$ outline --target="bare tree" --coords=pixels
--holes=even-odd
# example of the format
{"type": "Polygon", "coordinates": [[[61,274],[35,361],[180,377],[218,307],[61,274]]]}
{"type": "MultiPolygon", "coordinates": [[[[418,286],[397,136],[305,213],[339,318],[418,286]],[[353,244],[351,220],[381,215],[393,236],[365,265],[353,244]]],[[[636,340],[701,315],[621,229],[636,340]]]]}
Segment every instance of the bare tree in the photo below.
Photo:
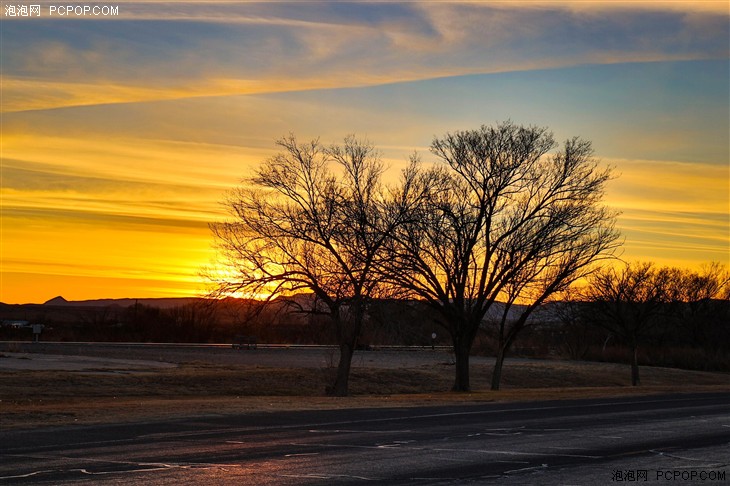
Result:
{"type": "Polygon", "coordinates": [[[425,177],[432,183],[429,195],[394,232],[388,246],[386,279],[429,303],[436,311],[452,339],[456,362],[454,391],[469,391],[469,354],[476,335],[488,310],[500,299],[507,301],[508,307],[515,303],[528,304],[512,327],[502,326],[493,388],[498,388],[504,354],[535,309],[551,295],[586,273],[589,264],[611,255],[618,244],[618,235],[614,228],[614,214],[600,204],[605,184],[610,177],[610,169],[601,169],[594,158],[590,143],[576,138],[567,141],[560,152],[549,154],[557,145],[546,128],[517,126],[509,121],[494,127],[484,126],[477,130],[456,132],[434,140],[430,150],[443,162],[425,177]]]}
{"type": "MultiPolygon", "coordinates": [[[[602,231],[594,231],[605,221],[595,221],[582,227],[590,234],[580,235],[575,225],[567,233],[573,236],[573,241],[556,245],[556,255],[537,256],[529,263],[505,285],[503,295],[506,297],[501,317],[497,320],[497,348],[491,383],[491,390],[499,390],[504,360],[508,351],[520,333],[531,324],[530,317],[554,295],[563,292],[578,279],[587,276],[592,270],[591,264],[606,256],[607,234],[602,231]],[[521,302],[522,306],[518,307],[514,305],[521,302]],[[514,313],[510,313],[514,309],[518,310],[514,313]]],[[[592,216],[601,219],[600,211],[592,216]]],[[[613,231],[606,227],[604,231],[613,231]]]]}
{"type": "Polygon", "coordinates": [[[582,299],[581,290],[574,284],[556,297],[551,309],[560,326],[558,340],[561,353],[574,360],[581,360],[585,359],[592,345],[596,340],[605,339],[606,335],[597,335],[596,332],[605,332],[605,329],[598,329],[587,322],[585,317],[589,314],[585,309],[587,305],[582,299]]]}
{"type": "Polygon", "coordinates": [[[619,269],[612,267],[603,269],[590,277],[589,284],[584,290],[584,298],[591,303],[592,322],[604,328],[631,347],[631,380],[633,387],[640,384],[638,360],[638,349],[642,339],[658,322],[658,317],[662,314],[664,305],[669,299],[673,273],[669,268],[655,269],[652,263],[631,263],[619,269]]]}
{"type": "Polygon", "coordinates": [[[706,349],[718,349],[727,344],[720,331],[719,327],[728,322],[727,316],[728,308],[727,302],[730,298],[730,274],[725,267],[717,261],[703,266],[697,271],[673,269],[670,285],[671,314],[675,321],[684,332],[691,345],[706,349]]]}
{"type": "Polygon", "coordinates": [[[299,144],[292,134],[276,142],[284,150],[268,160],[258,168],[256,175],[230,194],[226,203],[233,219],[211,225],[228,275],[217,280],[217,292],[223,295],[242,292],[250,296],[267,298],[304,292],[314,294],[316,304],[309,310],[327,313],[336,327],[340,353],[337,375],[327,393],[339,396],[347,395],[350,366],[370,300],[386,290],[373,271],[376,260],[394,222],[386,216],[397,217],[397,211],[385,211],[389,195],[380,182],[384,167],[377,152],[371,144],[347,137],[342,145],[325,147],[316,140],[306,144],[299,144]]]}

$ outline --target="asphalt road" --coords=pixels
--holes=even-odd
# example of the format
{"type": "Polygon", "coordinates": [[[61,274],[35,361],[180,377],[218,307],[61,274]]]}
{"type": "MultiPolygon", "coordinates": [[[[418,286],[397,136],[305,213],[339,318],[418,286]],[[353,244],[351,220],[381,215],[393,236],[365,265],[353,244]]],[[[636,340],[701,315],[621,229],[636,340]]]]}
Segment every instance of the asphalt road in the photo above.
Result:
{"type": "Polygon", "coordinates": [[[185,420],[131,424],[0,431],[0,484],[114,484],[118,485],[243,484],[357,484],[374,481],[386,484],[616,484],[617,471],[662,484],[699,484],[730,482],[730,393],[719,393],[652,397],[415,408],[317,411],[198,417],[185,420]]]}

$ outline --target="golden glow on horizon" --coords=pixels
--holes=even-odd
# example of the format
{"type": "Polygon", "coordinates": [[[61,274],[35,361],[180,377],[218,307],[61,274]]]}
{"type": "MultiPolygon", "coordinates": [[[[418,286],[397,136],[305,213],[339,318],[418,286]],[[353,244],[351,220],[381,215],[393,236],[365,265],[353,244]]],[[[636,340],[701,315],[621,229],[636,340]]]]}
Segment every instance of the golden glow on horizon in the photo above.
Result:
{"type": "MultiPolygon", "coordinates": [[[[218,261],[216,258],[212,258],[209,264],[205,266],[202,273],[210,284],[211,282],[220,283],[230,283],[235,285],[236,280],[235,278],[236,274],[218,261]]],[[[264,291],[256,292],[239,290],[226,292],[219,297],[230,297],[246,299],[265,300],[272,299],[282,295],[286,295],[286,293],[279,292],[275,292],[273,286],[269,286],[270,291],[264,291]]]]}
{"type": "Polygon", "coordinates": [[[198,273],[214,256],[207,222],[223,217],[220,202],[223,192],[238,181],[236,174],[245,175],[244,156],[238,148],[151,140],[140,140],[10,136],[3,138],[3,171],[5,179],[1,192],[3,208],[2,302],[44,301],[60,294],[69,299],[107,297],[197,295],[207,290],[198,273]]]}
{"type": "Polygon", "coordinates": [[[605,201],[623,212],[617,223],[626,238],[623,257],[694,268],[714,260],[730,265],[728,119],[727,37],[730,6],[727,1],[640,1],[366,2],[330,10],[326,4],[259,2],[171,2],[152,0],[120,4],[121,22],[72,19],[3,19],[0,163],[2,212],[0,302],[41,302],[60,294],[69,299],[194,295],[206,289],[198,274],[215,259],[208,222],[224,219],[223,194],[277,149],[272,142],[292,130],[302,142],[321,135],[323,143],[337,142],[351,131],[381,147],[393,178],[416,147],[425,161],[433,160],[426,148],[434,135],[510,118],[518,123],[546,125],[562,136],[580,135],[593,141],[598,155],[621,175],[608,188],[605,201]],[[469,76],[479,73],[510,73],[501,75],[469,76]]]}
{"type": "MultiPolygon", "coordinates": [[[[199,273],[215,259],[208,222],[225,218],[220,202],[225,189],[236,185],[241,169],[254,167],[263,157],[256,148],[250,156],[242,147],[188,144],[136,140],[132,148],[123,140],[108,141],[40,137],[31,145],[29,139],[11,137],[4,152],[10,161],[20,156],[71,175],[86,174],[99,176],[99,187],[30,189],[3,188],[3,302],[43,301],[62,293],[67,299],[199,295],[207,289],[199,273]],[[141,187],[120,185],[109,193],[103,180],[139,182],[141,187]],[[213,160],[207,175],[200,170],[199,160],[213,160]],[[160,170],[143,171],[144,165],[155,161],[160,170]],[[167,205],[154,204],[162,195],[167,205]]],[[[653,260],[659,264],[695,267],[713,260],[728,264],[727,205],[727,168],[705,164],[647,161],[610,160],[621,176],[608,187],[607,203],[623,211],[618,223],[626,238],[623,259],[653,260]]]]}

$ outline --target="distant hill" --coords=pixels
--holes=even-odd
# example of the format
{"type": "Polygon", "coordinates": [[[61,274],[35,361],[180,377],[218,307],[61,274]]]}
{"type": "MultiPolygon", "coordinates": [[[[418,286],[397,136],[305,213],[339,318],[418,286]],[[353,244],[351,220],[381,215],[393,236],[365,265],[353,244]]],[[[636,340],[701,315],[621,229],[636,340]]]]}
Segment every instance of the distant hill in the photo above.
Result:
{"type": "Polygon", "coordinates": [[[57,296],[52,299],[49,300],[42,305],[66,305],[69,303],[66,299],[61,296],[57,296]]]}
{"type": "MultiPolygon", "coordinates": [[[[47,307],[53,306],[58,307],[115,307],[124,308],[138,304],[147,306],[167,309],[205,301],[205,298],[188,297],[176,298],[138,298],[98,299],[70,301],[61,296],[56,296],[41,305],[47,307]]],[[[285,297],[279,296],[270,302],[275,306],[296,304],[304,309],[311,308],[315,300],[312,294],[303,293],[285,297]]],[[[556,319],[556,307],[561,303],[546,303],[531,316],[531,321],[536,319],[552,321],[556,319]]],[[[504,304],[500,302],[495,302],[485,317],[486,320],[497,320],[502,317],[504,310],[504,304]]],[[[524,309],[524,305],[514,304],[508,313],[508,320],[516,319],[524,309]]],[[[226,298],[222,302],[252,303],[256,300],[232,298],[226,298]]]]}
{"type": "Polygon", "coordinates": [[[143,298],[139,299],[131,298],[109,299],[100,299],[73,301],[67,300],[61,296],[57,296],[44,303],[43,306],[58,306],[81,307],[120,307],[125,308],[137,304],[153,307],[162,308],[170,308],[177,307],[198,302],[205,299],[192,297],[184,298],[143,298]]]}

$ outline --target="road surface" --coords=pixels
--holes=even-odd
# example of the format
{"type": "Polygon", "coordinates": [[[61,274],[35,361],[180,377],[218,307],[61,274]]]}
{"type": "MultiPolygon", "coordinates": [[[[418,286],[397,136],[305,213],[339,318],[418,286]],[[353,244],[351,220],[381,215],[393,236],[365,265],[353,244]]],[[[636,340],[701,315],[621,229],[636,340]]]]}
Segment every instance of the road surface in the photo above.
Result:
{"type": "Polygon", "coordinates": [[[625,484],[617,479],[638,478],[643,484],[727,484],[730,480],[730,392],[617,399],[602,399],[416,408],[312,411],[249,414],[232,417],[211,416],[152,423],[0,431],[0,484],[110,484],[114,485],[249,484],[253,485],[360,484],[364,483],[438,485],[463,484],[587,484],[625,484]]]}

